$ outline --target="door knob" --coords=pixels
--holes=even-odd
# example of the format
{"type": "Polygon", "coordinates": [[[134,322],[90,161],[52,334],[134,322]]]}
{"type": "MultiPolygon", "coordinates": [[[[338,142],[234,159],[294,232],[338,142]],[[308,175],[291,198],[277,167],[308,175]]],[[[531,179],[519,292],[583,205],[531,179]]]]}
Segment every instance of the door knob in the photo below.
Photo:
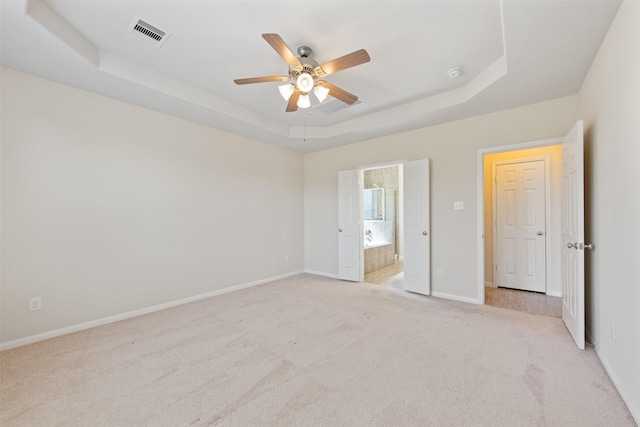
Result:
{"type": "Polygon", "coordinates": [[[578,249],[578,245],[577,242],[575,243],[568,243],[567,246],[569,248],[573,248],[578,249]]]}
{"type": "Polygon", "coordinates": [[[539,231],[538,230],[537,235],[541,236],[544,235],[544,232],[542,231],[539,231]]]}
{"type": "Polygon", "coordinates": [[[421,233],[425,236],[429,234],[425,231],[424,231],[421,233]]]}
{"type": "Polygon", "coordinates": [[[338,231],[341,232],[343,231],[342,228],[339,228],[338,231]]]}
{"type": "Polygon", "coordinates": [[[583,250],[586,249],[592,250],[593,249],[593,245],[591,244],[580,244],[579,247],[579,249],[583,250]]]}

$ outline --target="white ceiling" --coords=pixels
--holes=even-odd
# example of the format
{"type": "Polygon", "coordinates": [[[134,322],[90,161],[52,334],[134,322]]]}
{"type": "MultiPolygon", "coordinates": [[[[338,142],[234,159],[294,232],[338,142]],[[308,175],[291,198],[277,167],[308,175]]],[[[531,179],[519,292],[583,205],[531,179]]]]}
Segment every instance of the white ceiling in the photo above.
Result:
{"type": "MultiPolygon", "coordinates": [[[[230,1],[48,0],[0,0],[2,65],[299,152],[310,152],[453,120],[576,94],[621,2],[610,0],[569,1],[515,0],[449,1],[230,1]],[[324,79],[358,96],[362,103],[331,113],[324,113],[312,96],[312,108],[285,113],[286,102],[280,97],[276,82],[238,86],[232,80],[238,78],[288,74],[288,66],[260,35],[278,32],[293,51],[303,44],[311,47],[319,64],[362,48],[369,52],[372,61],[328,76],[324,79]],[[171,34],[160,48],[127,32],[135,16],[171,34]],[[454,80],[447,78],[448,69],[463,66],[463,76],[454,80]]],[[[321,106],[342,106],[342,102],[329,97],[321,106]]]]}

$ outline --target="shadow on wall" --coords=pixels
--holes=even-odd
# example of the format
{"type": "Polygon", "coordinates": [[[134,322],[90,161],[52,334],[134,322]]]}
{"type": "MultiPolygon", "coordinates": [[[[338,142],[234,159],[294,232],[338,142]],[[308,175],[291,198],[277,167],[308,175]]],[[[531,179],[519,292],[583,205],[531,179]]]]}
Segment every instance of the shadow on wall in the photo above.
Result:
{"type": "MultiPolygon", "coordinates": [[[[594,155],[593,151],[592,136],[593,132],[592,127],[585,123],[584,134],[584,149],[583,153],[584,157],[584,212],[585,242],[593,242],[593,220],[592,216],[593,208],[593,180],[591,171],[594,170],[593,163],[594,155]]],[[[593,251],[585,251],[585,318],[586,338],[589,343],[594,344],[592,337],[594,319],[591,318],[591,313],[593,313],[594,291],[593,281],[592,262],[593,251]]]]}

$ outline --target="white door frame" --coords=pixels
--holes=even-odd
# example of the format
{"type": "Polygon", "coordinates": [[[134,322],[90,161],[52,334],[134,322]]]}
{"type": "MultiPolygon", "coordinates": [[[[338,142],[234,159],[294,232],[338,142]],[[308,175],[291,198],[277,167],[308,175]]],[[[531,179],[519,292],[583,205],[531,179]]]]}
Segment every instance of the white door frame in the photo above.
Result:
{"type": "MultiPolygon", "coordinates": [[[[404,240],[404,233],[403,220],[399,219],[403,217],[404,208],[403,185],[403,170],[405,163],[409,160],[399,160],[401,161],[388,162],[370,165],[361,166],[357,166],[359,183],[359,209],[361,222],[363,217],[363,197],[364,173],[365,170],[379,169],[397,166],[399,167],[398,198],[398,218],[396,220],[400,221],[398,229],[398,245],[403,248],[404,240]]],[[[359,240],[362,244],[360,246],[360,282],[364,281],[364,231],[362,225],[359,228],[359,240]]]]}
{"type": "Polygon", "coordinates": [[[485,272],[484,263],[485,259],[484,242],[484,155],[505,152],[556,145],[560,144],[563,138],[556,138],[520,143],[478,149],[477,154],[477,251],[478,255],[477,264],[478,275],[477,280],[478,304],[485,304],[485,272]]]}
{"type": "Polygon", "coordinates": [[[518,163],[537,161],[544,161],[545,173],[545,263],[545,294],[550,295],[549,288],[550,279],[551,249],[552,234],[551,219],[551,156],[545,156],[521,157],[502,161],[492,162],[492,180],[491,184],[492,190],[492,225],[493,229],[492,238],[493,242],[492,246],[493,252],[493,265],[494,283],[495,281],[495,275],[497,260],[496,251],[497,229],[496,231],[497,190],[495,181],[497,170],[497,166],[518,163]]]}

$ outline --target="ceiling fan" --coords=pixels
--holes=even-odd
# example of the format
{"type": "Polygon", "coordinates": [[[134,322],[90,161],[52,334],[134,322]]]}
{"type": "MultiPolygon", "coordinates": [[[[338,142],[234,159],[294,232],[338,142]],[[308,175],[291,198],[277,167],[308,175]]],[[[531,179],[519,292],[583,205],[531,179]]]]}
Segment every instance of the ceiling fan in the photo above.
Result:
{"type": "Polygon", "coordinates": [[[288,82],[279,87],[281,95],[288,101],[286,112],[293,112],[299,108],[307,108],[311,105],[308,93],[312,91],[321,103],[329,95],[348,104],[353,104],[358,98],[354,95],[326,81],[319,79],[336,72],[362,64],[370,61],[370,57],[366,50],[362,49],[319,65],[315,60],[310,57],[312,50],[309,46],[302,46],[297,49],[299,57],[295,55],[278,34],[268,33],[261,35],[285,61],[289,66],[289,74],[285,76],[267,76],[251,78],[237,79],[233,81],[239,85],[269,82],[288,82]]]}

